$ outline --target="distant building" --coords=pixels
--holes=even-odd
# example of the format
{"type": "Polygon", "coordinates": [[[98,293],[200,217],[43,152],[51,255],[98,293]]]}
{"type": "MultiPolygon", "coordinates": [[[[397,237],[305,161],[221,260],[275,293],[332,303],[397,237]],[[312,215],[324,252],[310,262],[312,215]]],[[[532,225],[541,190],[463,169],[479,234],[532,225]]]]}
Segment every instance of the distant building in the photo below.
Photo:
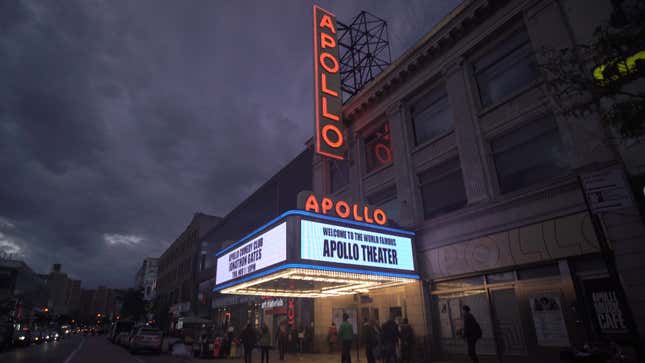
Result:
{"type": "Polygon", "coordinates": [[[160,257],[157,287],[157,292],[163,304],[168,304],[176,315],[185,313],[191,310],[191,303],[196,296],[196,283],[194,273],[195,269],[194,258],[199,247],[199,243],[205,234],[220,222],[221,218],[200,213],[196,213],[190,223],[177,239],[172,243],[160,257]]]}
{"type": "Polygon", "coordinates": [[[151,301],[156,295],[159,262],[159,258],[154,258],[148,257],[143,260],[142,265],[138,271],[135,277],[135,288],[142,289],[144,296],[144,301],[151,301]]]}
{"type": "Polygon", "coordinates": [[[68,315],[77,313],[80,307],[80,291],[81,281],[79,280],[69,278],[67,274],[61,271],[61,264],[54,264],[50,273],[46,275],[42,275],[45,279],[49,298],[47,304],[49,311],[55,314],[64,314],[68,315]]]}
{"type": "Polygon", "coordinates": [[[7,309],[11,318],[17,321],[29,321],[33,316],[36,311],[40,311],[47,303],[47,293],[45,281],[26,264],[22,261],[6,259],[0,259],[0,306],[7,309]]]}
{"type": "Polygon", "coordinates": [[[96,289],[81,289],[80,296],[80,303],[79,320],[87,320],[93,315],[92,310],[92,304],[94,296],[96,289]]]}
{"type": "Polygon", "coordinates": [[[74,279],[70,279],[68,282],[66,303],[68,311],[72,315],[76,315],[80,310],[80,306],[81,302],[80,298],[81,290],[81,280],[74,279]]]}
{"type": "Polygon", "coordinates": [[[80,294],[80,319],[86,322],[90,322],[99,315],[108,319],[114,319],[120,312],[123,302],[123,295],[125,294],[125,290],[108,288],[104,286],[100,286],[95,289],[81,289],[80,294]]]}

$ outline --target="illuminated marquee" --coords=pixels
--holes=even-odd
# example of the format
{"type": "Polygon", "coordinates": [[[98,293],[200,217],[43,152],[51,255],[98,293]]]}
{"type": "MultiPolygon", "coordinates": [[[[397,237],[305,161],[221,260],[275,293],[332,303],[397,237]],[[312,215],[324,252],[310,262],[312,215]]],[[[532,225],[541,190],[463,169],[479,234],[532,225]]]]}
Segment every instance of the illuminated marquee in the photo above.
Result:
{"type": "Polygon", "coordinates": [[[286,222],[275,227],[243,244],[217,259],[217,267],[216,284],[220,284],[230,280],[244,276],[266,267],[273,265],[286,259],[286,222]]]}
{"type": "Polygon", "coordinates": [[[345,127],[342,122],[342,108],[339,51],[337,39],[337,30],[335,22],[335,15],[319,7],[314,5],[313,10],[314,44],[315,105],[316,141],[316,153],[343,161],[346,147],[345,138],[345,127]]]}
{"type": "Polygon", "coordinates": [[[351,203],[343,200],[316,196],[314,193],[305,191],[298,194],[298,207],[306,211],[326,215],[332,215],[340,218],[351,219],[358,222],[363,222],[371,224],[375,224],[383,226],[387,224],[388,218],[386,212],[382,209],[363,204],[351,203]]]}
{"type": "MultiPolygon", "coordinates": [[[[332,217],[298,210],[286,212],[235,243],[217,252],[217,284],[212,290],[225,294],[283,297],[306,297],[310,298],[365,293],[377,289],[411,283],[419,279],[415,267],[412,242],[413,232],[332,217]],[[255,265],[251,268],[246,268],[232,277],[231,272],[248,265],[248,261],[237,262],[246,253],[255,265]],[[262,249],[261,258],[254,254],[256,246],[262,249]],[[269,256],[275,256],[268,260],[263,260],[269,256]],[[261,238],[262,244],[256,243],[261,238]]],[[[286,312],[290,318],[296,311],[290,311],[291,303],[286,299],[286,312]]]]}
{"type": "Polygon", "coordinates": [[[305,259],[351,265],[356,266],[390,268],[401,270],[414,271],[414,267],[411,237],[400,236],[382,233],[306,220],[301,220],[301,257],[305,259]]]}

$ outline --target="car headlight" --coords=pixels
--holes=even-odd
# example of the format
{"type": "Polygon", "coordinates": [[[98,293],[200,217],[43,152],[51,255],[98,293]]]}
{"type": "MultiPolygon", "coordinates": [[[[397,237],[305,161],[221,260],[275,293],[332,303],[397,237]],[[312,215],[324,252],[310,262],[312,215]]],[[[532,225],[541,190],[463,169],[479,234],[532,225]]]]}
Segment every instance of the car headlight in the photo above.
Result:
{"type": "Polygon", "coordinates": [[[55,337],[58,338],[59,336],[58,332],[57,334],[56,332],[55,337]]]}
{"type": "Polygon", "coordinates": [[[26,339],[25,336],[20,336],[17,338],[21,341],[24,341],[26,339]]]}
{"type": "Polygon", "coordinates": [[[39,339],[39,337],[35,337],[35,340],[38,341],[39,339]]]}
{"type": "Polygon", "coordinates": [[[48,335],[44,338],[49,339],[51,337],[48,335]]]}

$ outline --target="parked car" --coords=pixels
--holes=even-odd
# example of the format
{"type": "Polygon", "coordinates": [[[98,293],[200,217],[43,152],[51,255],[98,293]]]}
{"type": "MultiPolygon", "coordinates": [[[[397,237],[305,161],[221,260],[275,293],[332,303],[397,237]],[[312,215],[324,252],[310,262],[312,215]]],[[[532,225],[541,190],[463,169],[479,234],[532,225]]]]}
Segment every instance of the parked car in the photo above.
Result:
{"type": "Polygon", "coordinates": [[[136,329],[134,333],[130,338],[129,345],[129,349],[132,354],[142,351],[152,351],[158,354],[161,353],[162,347],[162,333],[159,329],[147,326],[143,326],[136,329]]]}
{"type": "Polygon", "coordinates": [[[112,325],[107,338],[112,342],[116,344],[118,344],[117,340],[116,339],[119,334],[123,332],[129,333],[129,332],[132,328],[134,326],[134,322],[128,320],[124,320],[122,321],[118,321],[114,323],[112,325]]]}
{"type": "Polygon", "coordinates": [[[13,326],[8,320],[4,320],[0,324],[0,351],[7,349],[12,345],[13,335],[13,326]]]}
{"type": "Polygon", "coordinates": [[[127,345],[129,339],[130,333],[129,331],[123,331],[118,334],[115,339],[115,343],[118,345],[125,346],[127,345]]]}

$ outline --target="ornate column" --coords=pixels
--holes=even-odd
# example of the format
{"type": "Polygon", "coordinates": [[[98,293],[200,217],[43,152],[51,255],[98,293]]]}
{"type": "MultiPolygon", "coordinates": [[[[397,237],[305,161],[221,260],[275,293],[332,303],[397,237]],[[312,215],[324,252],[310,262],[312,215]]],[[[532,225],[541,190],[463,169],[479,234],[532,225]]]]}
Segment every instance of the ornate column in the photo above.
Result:
{"type": "Polygon", "coordinates": [[[411,132],[409,122],[407,122],[406,111],[403,102],[396,102],[388,107],[386,114],[390,127],[393,156],[393,165],[395,172],[395,176],[397,192],[397,199],[400,203],[401,213],[399,224],[403,226],[410,226],[414,225],[416,213],[416,179],[414,175],[410,152],[411,132]]]}
{"type": "Polygon", "coordinates": [[[446,89],[453,116],[456,138],[467,198],[469,204],[475,203],[489,199],[489,190],[483,164],[487,161],[482,152],[482,140],[473,102],[469,84],[463,64],[463,58],[455,61],[444,66],[443,72],[446,84],[446,89]]]}

